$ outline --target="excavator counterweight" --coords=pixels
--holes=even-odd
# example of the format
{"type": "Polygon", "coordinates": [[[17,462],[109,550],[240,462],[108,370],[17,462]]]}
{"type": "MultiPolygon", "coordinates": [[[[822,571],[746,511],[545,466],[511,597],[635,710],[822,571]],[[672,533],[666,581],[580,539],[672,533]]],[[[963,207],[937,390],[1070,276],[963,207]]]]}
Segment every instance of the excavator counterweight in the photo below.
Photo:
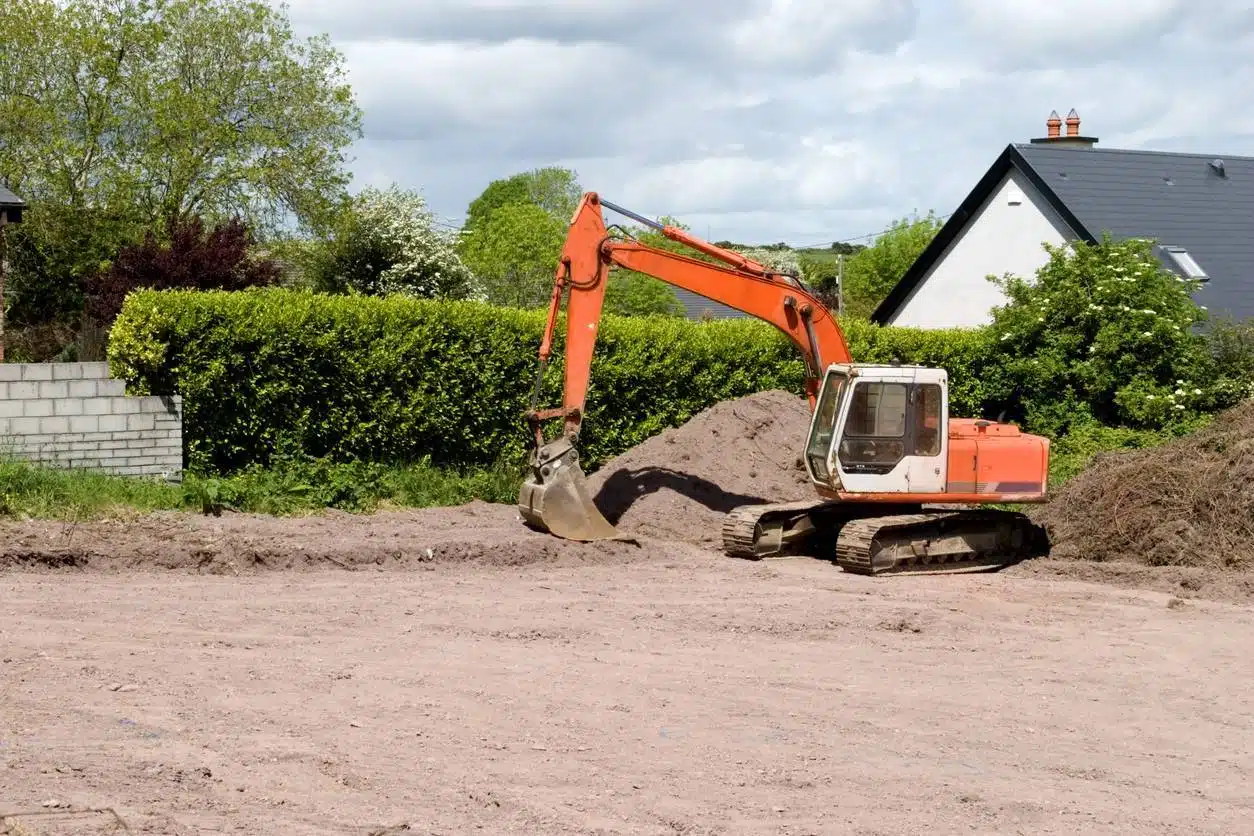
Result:
{"type": "Polygon", "coordinates": [[[673,227],[663,226],[586,193],[573,217],[556,272],[531,410],[525,415],[534,437],[529,474],[520,491],[518,509],[527,525],[569,540],[625,539],[595,506],[576,450],[609,269],[615,266],[649,275],[767,322],[790,338],[806,362],[805,390],[812,412],[811,427],[801,450],[816,496],[812,501],[741,506],[726,515],[722,533],[725,554],[752,560],[789,554],[809,554],[830,559],[849,572],[867,575],[965,572],[998,568],[1038,554],[1049,548],[1043,532],[1023,514],[986,508],[989,504],[1041,502],[1046,498],[1049,440],[1023,433],[1014,425],[949,416],[948,379],[943,370],[915,366],[854,364],[837,319],[799,280],[673,227]],[[536,409],[563,297],[566,303],[564,402],[558,409],[536,409]],[[617,211],[686,246],[704,258],[688,256],[609,234],[601,209],[617,211]],[[542,428],[545,421],[561,418],[562,434],[546,441],[542,428]]]}

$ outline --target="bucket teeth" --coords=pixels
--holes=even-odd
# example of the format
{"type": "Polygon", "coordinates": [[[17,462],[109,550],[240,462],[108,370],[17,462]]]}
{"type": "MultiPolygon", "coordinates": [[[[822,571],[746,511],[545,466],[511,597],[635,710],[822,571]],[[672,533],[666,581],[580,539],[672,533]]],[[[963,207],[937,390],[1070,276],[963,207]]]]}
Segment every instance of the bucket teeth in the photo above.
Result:
{"type": "Polygon", "coordinates": [[[585,542],[609,539],[625,539],[597,508],[588,489],[585,475],[578,462],[577,452],[568,438],[563,437],[547,444],[535,452],[529,476],[521,488],[517,507],[525,522],[532,527],[565,539],[585,542]]]}

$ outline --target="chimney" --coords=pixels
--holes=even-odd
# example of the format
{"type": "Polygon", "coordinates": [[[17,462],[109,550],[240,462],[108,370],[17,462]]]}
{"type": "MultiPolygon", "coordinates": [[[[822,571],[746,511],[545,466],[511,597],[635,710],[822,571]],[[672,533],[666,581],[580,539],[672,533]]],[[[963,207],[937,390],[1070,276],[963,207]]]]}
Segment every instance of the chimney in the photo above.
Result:
{"type": "Polygon", "coordinates": [[[1057,138],[1060,134],[1060,129],[1062,122],[1056,110],[1050,112],[1050,115],[1046,122],[1047,128],[1047,134],[1049,138],[1057,138]]]}
{"type": "Polygon", "coordinates": [[[1079,131],[1080,125],[1080,117],[1074,108],[1069,111],[1065,122],[1067,129],[1065,137],[1061,135],[1060,130],[1063,123],[1056,110],[1052,111],[1046,121],[1047,136],[1030,139],[1032,144],[1050,144],[1073,148],[1090,148],[1099,141],[1096,137],[1082,136],[1079,131]]]}

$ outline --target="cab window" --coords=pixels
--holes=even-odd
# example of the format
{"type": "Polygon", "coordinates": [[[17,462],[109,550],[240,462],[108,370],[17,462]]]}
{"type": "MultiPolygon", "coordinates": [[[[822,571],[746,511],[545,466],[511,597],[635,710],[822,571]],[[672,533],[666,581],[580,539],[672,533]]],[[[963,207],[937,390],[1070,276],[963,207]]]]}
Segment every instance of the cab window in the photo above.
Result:
{"type": "Polygon", "coordinates": [[[915,388],[915,400],[912,422],[914,426],[912,450],[912,455],[923,456],[935,456],[941,452],[941,402],[942,394],[941,387],[936,384],[917,384],[915,388]]]}
{"type": "Polygon", "coordinates": [[[813,431],[807,449],[807,454],[825,463],[829,452],[835,428],[837,413],[840,403],[840,395],[844,388],[845,376],[832,371],[828,376],[819,397],[813,431]]]}
{"type": "Polygon", "coordinates": [[[839,448],[839,456],[842,466],[849,470],[876,469],[894,465],[905,456],[909,384],[893,382],[863,382],[855,386],[846,423],[839,448]]]}

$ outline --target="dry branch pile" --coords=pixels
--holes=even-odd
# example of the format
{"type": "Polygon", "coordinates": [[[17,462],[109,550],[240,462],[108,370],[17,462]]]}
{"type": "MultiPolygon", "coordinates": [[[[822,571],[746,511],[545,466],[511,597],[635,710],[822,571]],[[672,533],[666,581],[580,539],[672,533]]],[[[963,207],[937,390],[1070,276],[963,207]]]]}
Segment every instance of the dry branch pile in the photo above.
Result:
{"type": "Polygon", "coordinates": [[[1128,560],[1154,565],[1175,565],[1254,570],[1254,400],[1240,405],[1220,415],[1206,429],[1153,449],[1100,454],[1086,470],[1069,481],[1049,503],[1031,515],[1050,531],[1053,556],[1098,561],[1128,560]]]}

